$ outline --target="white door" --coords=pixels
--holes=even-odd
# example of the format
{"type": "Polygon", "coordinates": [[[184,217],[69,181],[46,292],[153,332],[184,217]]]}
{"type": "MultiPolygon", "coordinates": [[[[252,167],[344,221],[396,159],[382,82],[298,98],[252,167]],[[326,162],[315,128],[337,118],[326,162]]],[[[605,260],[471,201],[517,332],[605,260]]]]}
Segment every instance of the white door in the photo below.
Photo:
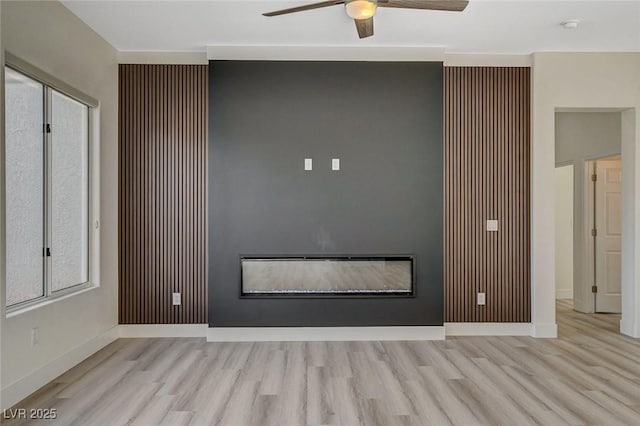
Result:
{"type": "Polygon", "coordinates": [[[596,161],[596,172],[597,178],[595,186],[595,223],[596,227],[595,250],[595,260],[596,268],[595,272],[597,289],[596,298],[596,312],[621,313],[621,189],[622,175],[621,162],[618,158],[600,160],[596,161]]]}

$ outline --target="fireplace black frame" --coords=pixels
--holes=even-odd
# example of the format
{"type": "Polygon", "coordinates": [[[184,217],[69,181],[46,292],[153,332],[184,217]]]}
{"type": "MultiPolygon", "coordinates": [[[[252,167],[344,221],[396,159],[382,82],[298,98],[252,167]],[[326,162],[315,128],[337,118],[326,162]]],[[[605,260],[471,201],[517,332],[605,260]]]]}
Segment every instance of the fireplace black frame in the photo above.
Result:
{"type": "Polygon", "coordinates": [[[239,287],[239,298],[244,299],[316,299],[321,298],[325,299],[362,298],[373,298],[377,299],[390,298],[416,298],[417,266],[416,255],[274,255],[239,255],[240,278],[239,287]],[[243,274],[242,263],[244,259],[249,260],[330,260],[345,261],[349,260],[364,261],[376,261],[391,260],[410,261],[411,274],[410,291],[399,291],[369,292],[365,291],[343,292],[243,292],[243,274]]]}

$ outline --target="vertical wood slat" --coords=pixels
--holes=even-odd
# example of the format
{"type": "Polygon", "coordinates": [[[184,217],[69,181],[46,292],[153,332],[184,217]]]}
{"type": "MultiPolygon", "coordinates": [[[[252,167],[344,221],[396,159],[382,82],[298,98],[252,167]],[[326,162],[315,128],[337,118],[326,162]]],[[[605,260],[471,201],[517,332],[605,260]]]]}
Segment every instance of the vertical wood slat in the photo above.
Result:
{"type": "Polygon", "coordinates": [[[444,162],[444,236],[445,322],[529,322],[531,318],[530,275],[530,69],[522,67],[444,67],[444,133],[445,137],[444,162]],[[485,232],[487,219],[498,219],[499,232],[485,232]],[[478,292],[486,292],[486,306],[477,306],[476,299],[478,292]]]}
{"type": "Polygon", "coordinates": [[[204,65],[152,65],[122,64],[119,70],[119,323],[126,324],[207,323],[207,250],[206,237],[208,113],[208,67],[204,65]],[[182,306],[172,306],[172,292],[181,292],[182,306]]]}

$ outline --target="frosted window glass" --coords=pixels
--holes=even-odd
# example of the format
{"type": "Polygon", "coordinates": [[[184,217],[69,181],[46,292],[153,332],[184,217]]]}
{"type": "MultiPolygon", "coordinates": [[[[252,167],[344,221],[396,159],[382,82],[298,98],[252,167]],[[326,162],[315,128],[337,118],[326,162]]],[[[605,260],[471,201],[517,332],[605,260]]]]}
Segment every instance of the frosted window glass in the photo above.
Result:
{"type": "Polygon", "coordinates": [[[43,136],[44,94],[43,85],[6,67],[5,70],[5,138],[6,160],[6,300],[7,306],[30,300],[44,295],[44,264],[43,260],[44,232],[44,140],[43,136]]]}
{"type": "Polygon", "coordinates": [[[51,286],[53,292],[88,282],[88,107],[56,91],[52,91],[51,104],[51,121],[52,125],[51,140],[51,223],[51,286]]]}

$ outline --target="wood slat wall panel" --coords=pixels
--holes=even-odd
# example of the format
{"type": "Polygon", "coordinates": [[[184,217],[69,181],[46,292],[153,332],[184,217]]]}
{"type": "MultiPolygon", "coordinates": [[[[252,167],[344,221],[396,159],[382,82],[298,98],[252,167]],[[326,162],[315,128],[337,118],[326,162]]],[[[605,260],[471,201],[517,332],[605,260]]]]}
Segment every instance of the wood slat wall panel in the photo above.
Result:
{"type": "Polygon", "coordinates": [[[207,323],[207,215],[208,69],[206,65],[127,65],[119,65],[119,323],[127,324],[207,323]],[[181,292],[182,306],[172,306],[172,292],[181,292]]]}
{"type": "Polygon", "coordinates": [[[445,322],[530,322],[530,69],[522,67],[444,67],[444,132],[445,136],[444,219],[444,238],[445,322]],[[487,232],[485,227],[487,219],[498,219],[499,232],[487,232]],[[486,292],[486,306],[477,306],[476,299],[478,292],[486,292]]]}

